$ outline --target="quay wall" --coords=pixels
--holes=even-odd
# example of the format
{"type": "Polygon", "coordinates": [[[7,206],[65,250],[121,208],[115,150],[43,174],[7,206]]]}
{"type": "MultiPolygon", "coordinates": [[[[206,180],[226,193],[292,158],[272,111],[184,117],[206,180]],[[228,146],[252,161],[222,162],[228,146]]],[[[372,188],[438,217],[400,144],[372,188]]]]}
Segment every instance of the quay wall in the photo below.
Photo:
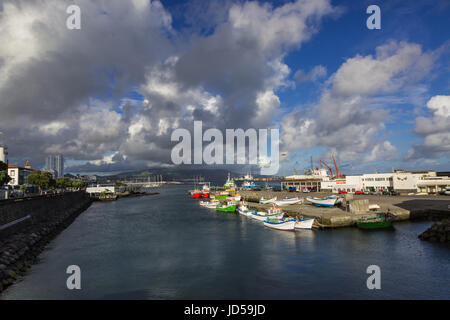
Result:
{"type": "Polygon", "coordinates": [[[72,192],[58,195],[44,196],[29,198],[0,201],[0,292],[13,283],[22,275],[24,275],[27,269],[33,264],[37,262],[38,255],[53,238],[72,223],[76,217],[88,208],[91,204],[93,200],[84,192],[72,192]]]}

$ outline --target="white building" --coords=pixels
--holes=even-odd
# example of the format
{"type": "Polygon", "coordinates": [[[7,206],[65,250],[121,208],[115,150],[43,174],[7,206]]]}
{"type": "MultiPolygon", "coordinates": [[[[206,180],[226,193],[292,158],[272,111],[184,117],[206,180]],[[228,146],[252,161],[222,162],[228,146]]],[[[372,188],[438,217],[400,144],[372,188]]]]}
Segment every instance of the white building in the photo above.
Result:
{"type": "Polygon", "coordinates": [[[321,183],[324,181],[329,181],[330,179],[325,169],[319,168],[321,169],[316,169],[312,170],[306,174],[301,175],[295,174],[297,175],[288,176],[281,180],[283,187],[287,189],[290,187],[295,187],[297,191],[302,191],[306,189],[310,191],[320,191],[321,187],[321,183]]]}
{"type": "Polygon", "coordinates": [[[8,175],[9,175],[11,179],[8,184],[9,185],[15,187],[25,184],[26,184],[26,180],[28,176],[31,172],[38,171],[40,171],[36,169],[32,169],[29,161],[27,161],[25,166],[24,167],[8,164],[8,175]]]}
{"type": "Polygon", "coordinates": [[[432,193],[440,192],[450,185],[450,178],[445,176],[438,177],[435,171],[411,171],[397,170],[391,173],[378,173],[358,175],[349,175],[344,178],[334,179],[321,182],[321,189],[330,191],[336,193],[340,191],[354,192],[357,191],[395,191],[401,193],[423,192],[432,193]]]}

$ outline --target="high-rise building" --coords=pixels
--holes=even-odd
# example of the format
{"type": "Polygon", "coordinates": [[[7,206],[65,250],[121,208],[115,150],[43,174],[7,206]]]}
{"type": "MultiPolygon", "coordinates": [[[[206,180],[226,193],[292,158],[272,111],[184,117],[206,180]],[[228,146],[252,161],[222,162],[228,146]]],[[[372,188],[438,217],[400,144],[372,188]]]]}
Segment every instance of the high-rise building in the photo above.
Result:
{"type": "Polygon", "coordinates": [[[55,178],[62,177],[64,177],[64,157],[61,155],[48,155],[46,159],[46,170],[50,172],[54,175],[55,178]]]}

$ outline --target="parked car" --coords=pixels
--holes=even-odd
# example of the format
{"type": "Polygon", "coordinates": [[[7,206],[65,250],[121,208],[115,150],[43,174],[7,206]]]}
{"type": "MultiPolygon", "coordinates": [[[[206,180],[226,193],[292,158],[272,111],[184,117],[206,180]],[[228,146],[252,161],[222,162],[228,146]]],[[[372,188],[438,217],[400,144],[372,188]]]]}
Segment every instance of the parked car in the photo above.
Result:
{"type": "Polygon", "coordinates": [[[342,190],[337,193],[339,194],[347,194],[347,191],[343,190],[342,190]]]}
{"type": "Polygon", "coordinates": [[[362,191],[355,191],[355,194],[363,195],[365,193],[362,191]]]}

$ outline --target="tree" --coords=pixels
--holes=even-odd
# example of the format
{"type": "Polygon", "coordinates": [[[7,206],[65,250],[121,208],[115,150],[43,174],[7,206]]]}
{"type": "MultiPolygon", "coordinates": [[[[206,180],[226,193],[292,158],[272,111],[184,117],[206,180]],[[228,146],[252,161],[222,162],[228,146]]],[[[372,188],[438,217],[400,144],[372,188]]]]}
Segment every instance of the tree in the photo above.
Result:
{"type": "Polygon", "coordinates": [[[7,164],[1,161],[0,162],[0,187],[8,183],[11,179],[7,172],[7,164]]]}
{"type": "Polygon", "coordinates": [[[61,178],[56,178],[56,180],[55,182],[56,188],[66,190],[68,188],[72,187],[72,183],[70,179],[66,177],[59,177],[61,178]]]}
{"type": "Polygon", "coordinates": [[[71,187],[75,189],[80,190],[86,187],[87,185],[87,183],[81,180],[72,180],[71,183],[71,187]]]}
{"type": "Polygon", "coordinates": [[[55,181],[51,173],[46,171],[35,171],[31,173],[30,173],[27,178],[27,184],[31,184],[34,185],[39,186],[40,190],[41,195],[43,191],[43,190],[53,188],[55,185],[55,181]]]}

